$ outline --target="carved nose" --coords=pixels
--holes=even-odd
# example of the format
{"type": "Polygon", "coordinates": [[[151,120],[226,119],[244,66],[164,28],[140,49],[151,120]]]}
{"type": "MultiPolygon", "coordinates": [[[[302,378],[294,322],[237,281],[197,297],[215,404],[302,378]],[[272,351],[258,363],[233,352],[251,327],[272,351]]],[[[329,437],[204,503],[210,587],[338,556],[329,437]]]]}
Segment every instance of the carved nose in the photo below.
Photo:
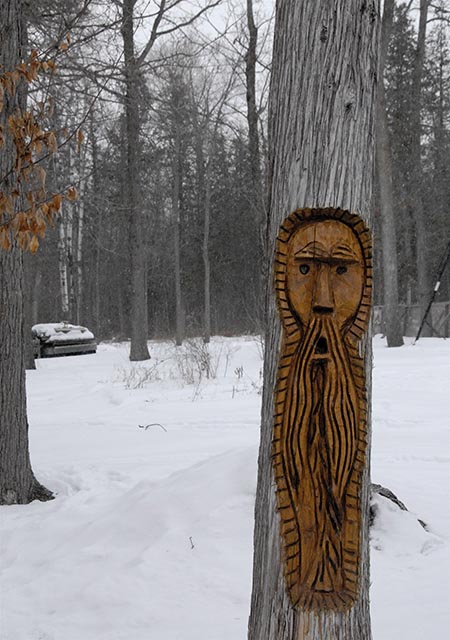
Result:
{"type": "Polygon", "coordinates": [[[330,269],[328,265],[322,263],[317,276],[313,300],[313,312],[319,314],[330,314],[334,311],[334,307],[330,279],[330,269]]]}

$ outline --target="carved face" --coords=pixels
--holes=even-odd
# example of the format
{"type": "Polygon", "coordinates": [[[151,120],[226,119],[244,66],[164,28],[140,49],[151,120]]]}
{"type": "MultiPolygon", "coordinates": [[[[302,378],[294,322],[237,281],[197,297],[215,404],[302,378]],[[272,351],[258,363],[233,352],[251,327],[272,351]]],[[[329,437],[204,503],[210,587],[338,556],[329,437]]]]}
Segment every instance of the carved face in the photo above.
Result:
{"type": "Polygon", "coordinates": [[[348,225],[336,220],[323,220],[304,224],[291,236],[288,249],[287,274],[287,294],[292,309],[300,319],[303,325],[307,326],[314,317],[331,316],[340,329],[356,314],[362,297],[364,280],[364,263],[361,247],[355,234],[348,225]]]}
{"type": "Polygon", "coordinates": [[[359,350],[369,321],[372,279],[370,233],[359,216],[340,209],[297,209],[282,222],[278,235],[274,265],[276,297],[283,327],[283,334],[275,395],[272,458],[280,525],[286,586],[292,605],[307,610],[344,609],[354,604],[358,594],[361,532],[361,486],[366,454],[366,407],[364,359],[359,350]]]}

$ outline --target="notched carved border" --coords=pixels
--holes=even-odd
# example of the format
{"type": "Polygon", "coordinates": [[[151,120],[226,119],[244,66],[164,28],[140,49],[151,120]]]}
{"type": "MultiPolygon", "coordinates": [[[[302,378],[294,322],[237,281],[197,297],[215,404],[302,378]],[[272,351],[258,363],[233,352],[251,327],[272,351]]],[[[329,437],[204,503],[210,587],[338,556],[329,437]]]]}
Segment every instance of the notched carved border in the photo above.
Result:
{"type": "MultiPolygon", "coordinates": [[[[361,528],[360,495],[362,475],[366,459],[367,437],[367,407],[364,358],[359,354],[359,345],[366,332],[370,318],[372,294],[372,248],[370,232],[360,216],[338,208],[307,208],[294,211],[282,223],[277,240],[274,264],[274,286],[283,329],[282,344],[279,360],[274,402],[274,422],[272,448],[273,468],[280,522],[285,580],[292,605],[307,610],[333,609],[342,610],[352,606],[358,593],[361,528]],[[363,289],[358,310],[344,331],[345,356],[344,369],[352,380],[355,391],[355,414],[357,418],[357,433],[353,443],[354,454],[351,471],[337,515],[343,521],[332,530],[335,546],[339,547],[339,567],[335,568],[331,556],[327,559],[327,547],[319,550],[325,560],[316,560],[304,557],[315,547],[307,540],[315,535],[303,524],[310,521],[311,504],[298,504],[297,500],[302,491],[293,481],[293,464],[289,457],[293,439],[302,440],[297,432],[299,427],[286,417],[288,397],[298,392],[292,389],[301,366],[297,356],[306,331],[290,306],[286,284],[289,240],[302,224],[333,219],[343,223],[352,230],[360,245],[364,263],[364,276],[363,289]],[[306,578],[308,565],[319,574],[325,570],[328,562],[331,573],[335,575],[334,584],[340,585],[332,590],[321,591],[312,585],[313,581],[306,578]]],[[[322,521],[323,539],[327,538],[327,529],[331,531],[331,524],[322,521]]],[[[318,498],[311,495],[313,506],[319,512],[318,498]]],[[[295,402],[309,402],[306,397],[295,402]]],[[[323,486],[323,494],[329,490],[323,486]]]]}

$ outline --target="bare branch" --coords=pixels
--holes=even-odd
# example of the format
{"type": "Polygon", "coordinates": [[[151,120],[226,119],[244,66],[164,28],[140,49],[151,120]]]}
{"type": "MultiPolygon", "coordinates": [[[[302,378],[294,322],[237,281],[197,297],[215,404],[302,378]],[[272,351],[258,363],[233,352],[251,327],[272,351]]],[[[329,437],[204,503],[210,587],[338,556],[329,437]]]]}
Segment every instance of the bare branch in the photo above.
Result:
{"type": "Polygon", "coordinates": [[[161,0],[160,8],[154,22],[149,40],[137,59],[137,65],[140,66],[145,60],[155,43],[156,39],[162,36],[170,34],[178,30],[180,30],[190,25],[206,12],[212,8],[220,4],[221,0],[216,0],[201,9],[188,19],[174,25],[173,27],[159,31],[158,28],[163,18],[167,12],[183,0],[177,0],[169,7],[166,6],[166,0],[161,0]]]}

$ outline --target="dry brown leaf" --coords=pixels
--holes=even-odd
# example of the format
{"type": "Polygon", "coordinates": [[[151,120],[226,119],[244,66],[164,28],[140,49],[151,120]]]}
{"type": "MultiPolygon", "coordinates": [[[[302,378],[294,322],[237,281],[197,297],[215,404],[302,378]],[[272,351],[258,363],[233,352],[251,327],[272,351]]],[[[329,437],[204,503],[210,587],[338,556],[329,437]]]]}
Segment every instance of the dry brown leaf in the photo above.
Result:
{"type": "Polygon", "coordinates": [[[62,198],[63,199],[61,194],[55,194],[52,199],[51,204],[53,205],[53,209],[56,211],[59,211],[61,207],[62,202],[62,198]]]}
{"type": "Polygon", "coordinates": [[[27,249],[29,242],[28,234],[26,233],[19,233],[17,236],[17,240],[19,245],[23,252],[27,249]]]}
{"type": "Polygon", "coordinates": [[[80,150],[82,143],[84,139],[84,135],[81,129],[78,129],[77,136],[77,151],[80,152],[80,150]]]}
{"type": "Polygon", "coordinates": [[[67,191],[66,196],[68,200],[72,201],[76,200],[78,196],[77,191],[75,187],[70,187],[67,191]]]}
{"type": "Polygon", "coordinates": [[[55,133],[51,132],[47,134],[46,140],[46,144],[50,151],[52,152],[56,152],[57,150],[57,143],[55,133]]]}
{"type": "Polygon", "coordinates": [[[3,227],[3,228],[0,229],[0,246],[7,251],[11,248],[11,243],[9,235],[9,231],[3,227]]]}
{"type": "Polygon", "coordinates": [[[34,255],[39,247],[39,241],[36,235],[33,235],[33,236],[29,244],[29,251],[34,255]]]}

